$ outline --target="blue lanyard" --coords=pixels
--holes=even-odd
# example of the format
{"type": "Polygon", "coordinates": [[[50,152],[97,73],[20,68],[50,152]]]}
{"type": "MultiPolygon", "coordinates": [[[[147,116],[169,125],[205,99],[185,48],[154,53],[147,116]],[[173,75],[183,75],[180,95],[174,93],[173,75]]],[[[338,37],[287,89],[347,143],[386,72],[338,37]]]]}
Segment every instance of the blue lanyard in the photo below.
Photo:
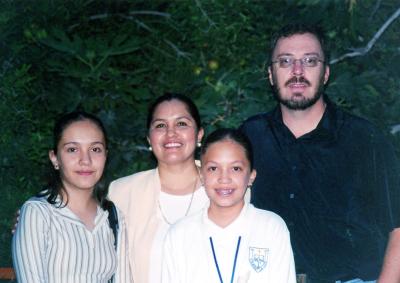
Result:
{"type": "MultiPolygon", "coordinates": [[[[236,266],[238,254],[240,246],[241,240],[241,236],[239,236],[238,239],[235,255],[233,265],[232,273],[230,282],[233,283],[236,266]]],[[[212,237],[209,237],[211,247],[215,264],[216,266],[219,277],[221,283],[223,283],[223,281],[219,267],[213,243],[212,237]]]]}

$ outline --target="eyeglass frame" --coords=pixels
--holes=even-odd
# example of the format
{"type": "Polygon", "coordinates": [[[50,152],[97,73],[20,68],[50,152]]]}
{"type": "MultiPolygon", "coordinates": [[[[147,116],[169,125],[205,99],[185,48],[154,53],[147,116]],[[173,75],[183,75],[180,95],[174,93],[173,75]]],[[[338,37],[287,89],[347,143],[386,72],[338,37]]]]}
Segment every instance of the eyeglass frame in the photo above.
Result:
{"type": "Polygon", "coordinates": [[[296,61],[300,61],[301,66],[304,68],[313,68],[318,66],[318,63],[315,64],[314,66],[309,66],[305,65],[305,60],[308,59],[312,58],[313,60],[315,57],[316,61],[316,62],[326,63],[325,62],[325,61],[321,59],[317,56],[305,56],[299,59],[295,59],[294,57],[290,56],[283,56],[279,57],[275,60],[270,62],[274,64],[276,63],[280,64],[278,66],[283,69],[293,68],[293,67],[296,63],[296,61]],[[283,58],[290,59],[292,60],[292,63],[289,65],[285,67],[283,66],[281,66],[281,61],[279,60],[283,58]]]}

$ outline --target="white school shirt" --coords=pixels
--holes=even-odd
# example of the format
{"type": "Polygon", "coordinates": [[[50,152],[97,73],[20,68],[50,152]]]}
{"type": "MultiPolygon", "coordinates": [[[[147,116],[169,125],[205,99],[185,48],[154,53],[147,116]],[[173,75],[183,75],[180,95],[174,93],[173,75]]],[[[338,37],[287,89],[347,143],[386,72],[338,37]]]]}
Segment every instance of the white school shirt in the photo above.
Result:
{"type": "Polygon", "coordinates": [[[51,204],[44,198],[35,198],[26,201],[21,209],[20,218],[12,243],[13,262],[18,282],[37,283],[91,283],[107,282],[115,272],[114,283],[130,282],[130,271],[126,245],[126,234],[124,220],[118,212],[119,231],[118,236],[118,252],[115,251],[113,233],[108,222],[108,212],[98,207],[95,219],[95,226],[92,231],[88,230],[80,220],[68,207],[58,208],[51,204]]]}
{"type": "MultiPolygon", "coordinates": [[[[169,223],[174,223],[183,218],[189,205],[192,194],[182,195],[173,195],[161,191],[160,193],[159,200],[162,211],[158,211],[158,215],[162,220],[159,225],[154,238],[150,252],[150,260],[149,283],[160,283],[161,279],[162,261],[162,253],[164,240],[168,230],[171,225],[165,221],[164,216],[169,223]]],[[[209,205],[209,199],[206,194],[204,187],[202,186],[194,192],[193,199],[187,215],[191,215],[200,211],[209,205]]],[[[159,206],[157,210],[160,210],[159,206]]]]}
{"type": "Polygon", "coordinates": [[[296,283],[294,262],[289,233],[285,223],[279,216],[271,212],[258,209],[250,204],[246,204],[237,219],[227,227],[221,228],[208,219],[207,209],[180,221],[169,229],[164,245],[162,279],[162,283],[215,283],[220,282],[210,243],[210,237],[212,237],[216,256],[223,282],[231,282],[232,269],[239,236],[241,237],[234,278],[233,282],[240,283],[296,283]]]}

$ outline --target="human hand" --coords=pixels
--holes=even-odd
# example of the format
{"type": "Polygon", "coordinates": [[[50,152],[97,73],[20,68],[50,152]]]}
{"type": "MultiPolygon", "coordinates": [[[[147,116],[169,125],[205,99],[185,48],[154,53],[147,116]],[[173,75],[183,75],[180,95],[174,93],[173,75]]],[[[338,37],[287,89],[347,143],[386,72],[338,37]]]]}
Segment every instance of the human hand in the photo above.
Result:
{"type": "Polygon", "coordinates": [[[18,225],[20,213],[20,210],[17,210],[14,215],[13,227],[12,225],[11,229],[11,233],[14,234],[18,225]]]}

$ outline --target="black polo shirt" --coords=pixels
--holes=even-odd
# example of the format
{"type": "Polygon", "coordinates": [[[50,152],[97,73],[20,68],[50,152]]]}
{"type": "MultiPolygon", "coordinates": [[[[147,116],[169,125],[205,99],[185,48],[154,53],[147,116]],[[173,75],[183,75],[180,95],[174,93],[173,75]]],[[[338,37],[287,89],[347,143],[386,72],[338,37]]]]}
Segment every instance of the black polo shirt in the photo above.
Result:
{"type": "Polygon", "coordinates": [[[279,106],[271,112],[254,116],[244,122],[241,129],[249,138],[253,145],[255,166],[257,177],[252,188],[252,203],[257,207],[278,213],[286,222],[290,231],[297,273],[306,273],[311,282],[330,282],[355,278],[370,280],[377,279],[381,268],[389,233],[395,228],[400,226],[400,168],[392,147],[372,124],[365,120],[342,111],[326,98],[327,108],[316,129],[296,139],[282,121],[282,116],[279,106]]]}

